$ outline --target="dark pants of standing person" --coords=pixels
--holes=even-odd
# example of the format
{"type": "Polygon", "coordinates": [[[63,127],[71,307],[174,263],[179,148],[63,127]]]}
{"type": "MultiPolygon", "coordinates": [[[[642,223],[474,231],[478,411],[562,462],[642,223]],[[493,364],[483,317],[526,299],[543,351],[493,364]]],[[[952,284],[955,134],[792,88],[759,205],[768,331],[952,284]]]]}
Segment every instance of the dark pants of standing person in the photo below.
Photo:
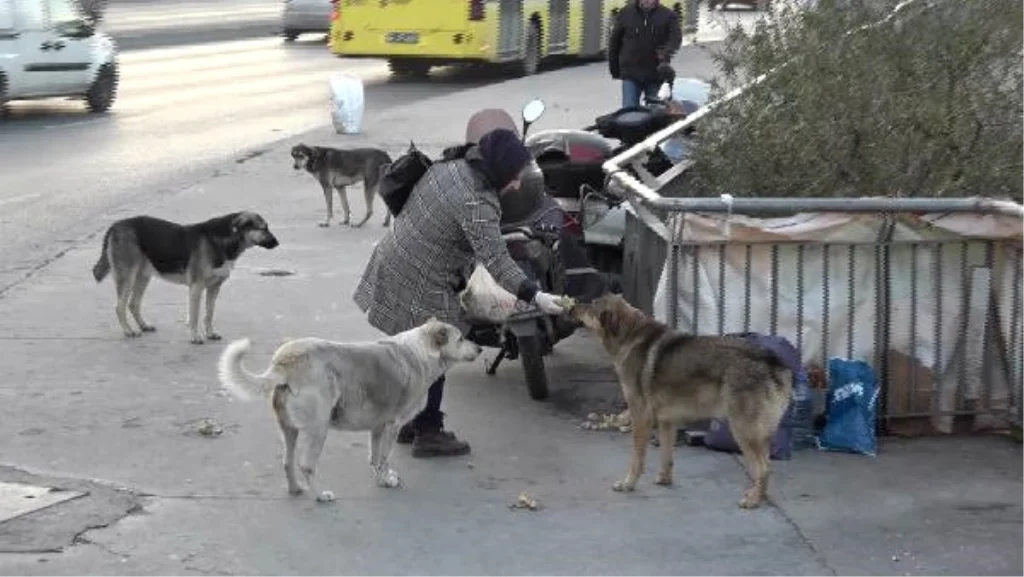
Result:
{"type": "Polygon", "coordinates": [[[440,411],[442,402],[445,382],[445,376],[443,375],[429,387],[426,406],[412,421],[413,429],[419,431],[427,431],[441,429],[443,426],[443,413],[440,411]]]}

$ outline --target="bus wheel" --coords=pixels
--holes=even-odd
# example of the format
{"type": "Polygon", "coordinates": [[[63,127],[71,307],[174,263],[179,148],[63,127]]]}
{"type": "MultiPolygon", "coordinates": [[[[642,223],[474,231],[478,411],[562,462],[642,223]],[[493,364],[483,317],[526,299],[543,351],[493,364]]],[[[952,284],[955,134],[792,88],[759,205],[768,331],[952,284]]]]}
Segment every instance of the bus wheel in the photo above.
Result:
{"type": "Polygon", "coordinates": [[[388,60],[389,68],[393,76],[403,79],[422,79],[428,77],[431,66],[429,63],[415,59],[403,59],[393,58],[388,60]]]}
{"type": "Polygon", "coordinates": [[[520,67],[519,72],[521,76],[530,76],[536,74],[539,69],[541,57],[541,52],[540,33],[539,26],[535,23],[531,22],[527,31],[524,50],[524,56],[520,63],[520,67]]]}
{"type": "Polygon", "coordinates": [[[0,71],[0,119],[2,119],[10,113],[7,105],[7,80],[5,74],[0,71]]]}

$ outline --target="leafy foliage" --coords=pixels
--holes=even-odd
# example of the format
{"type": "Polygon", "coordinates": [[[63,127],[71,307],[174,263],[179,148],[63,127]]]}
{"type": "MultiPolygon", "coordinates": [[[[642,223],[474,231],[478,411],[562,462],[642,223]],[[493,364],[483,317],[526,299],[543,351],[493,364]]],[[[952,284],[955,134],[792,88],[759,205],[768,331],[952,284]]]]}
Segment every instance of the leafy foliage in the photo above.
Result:
{"type": "Polygon", "coordinates": [[[1018,0],[910,0],[883,24],[872,25],[893,12],[897,0],[823,0],[803,11],[779,5],[749,33],[734,28],[715,57],[721,75],[712,88],[712,101],[724,95],[727,88],[775,69],[768,79],[714,110],[698,127],[692,181],[697,196],[722,194],[774,197],[932,196],[937,197],[987,196],[1022,201],[1022,106],[1022,2],[1018,0]]]}

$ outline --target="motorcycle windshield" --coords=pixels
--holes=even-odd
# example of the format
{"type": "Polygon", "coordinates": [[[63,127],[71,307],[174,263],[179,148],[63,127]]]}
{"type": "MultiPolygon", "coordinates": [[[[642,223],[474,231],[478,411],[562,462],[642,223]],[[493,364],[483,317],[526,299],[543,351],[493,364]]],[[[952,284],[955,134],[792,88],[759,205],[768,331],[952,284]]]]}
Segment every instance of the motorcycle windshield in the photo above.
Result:
{"type": "Polygon", "coordinates": [[[672,96],[673,100],[681,102],[688,115],[706,104],[709,97],[710,88],[710,84],[695,78],[684,78],[677,79],[673,85],[672,96]]]}

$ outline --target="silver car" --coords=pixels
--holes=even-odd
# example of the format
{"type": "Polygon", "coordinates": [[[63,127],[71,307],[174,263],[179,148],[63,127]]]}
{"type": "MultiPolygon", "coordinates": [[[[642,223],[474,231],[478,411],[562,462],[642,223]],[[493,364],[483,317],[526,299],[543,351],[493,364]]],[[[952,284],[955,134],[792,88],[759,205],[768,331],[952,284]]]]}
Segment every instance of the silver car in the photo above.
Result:
{"type": "Polygon", "coordinates": [[[282,21],[282,34],[286,41],[294,41],[301,33],[329,33],[332,17],[332,12],[338,2],[330,0],[284,0],[284,5],[282,21]]]}

